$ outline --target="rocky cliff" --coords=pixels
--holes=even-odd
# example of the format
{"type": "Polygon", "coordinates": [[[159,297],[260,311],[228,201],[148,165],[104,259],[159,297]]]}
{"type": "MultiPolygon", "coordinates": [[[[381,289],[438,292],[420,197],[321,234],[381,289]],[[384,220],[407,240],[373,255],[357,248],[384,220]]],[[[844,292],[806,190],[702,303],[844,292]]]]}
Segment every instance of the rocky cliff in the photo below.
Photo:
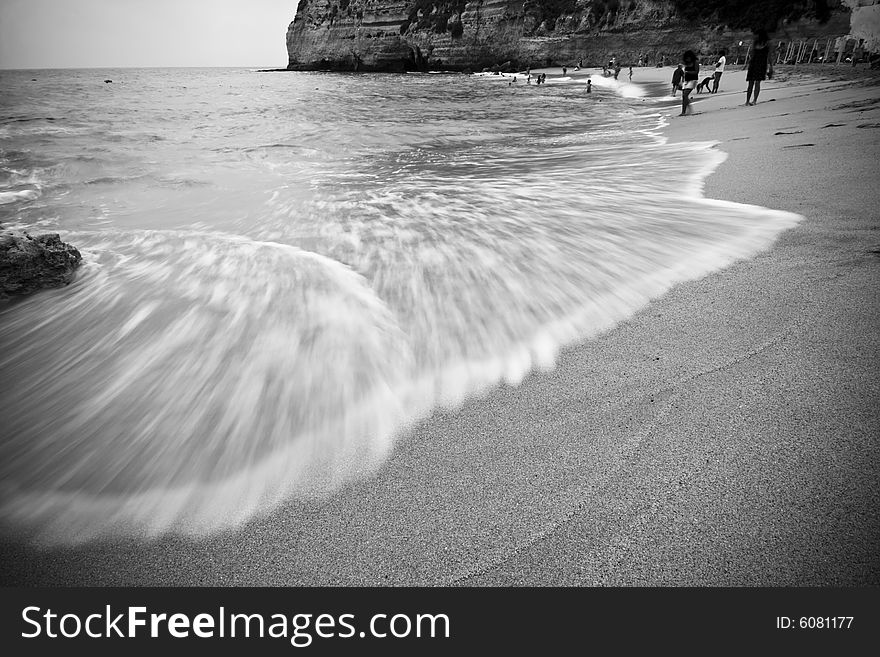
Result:
{"type": "MultiPolygon", "coordinates": [[[[287,32],[288,70],[400,71],[405,70],[479,70],[487,67],[521,69],[527,66],[570,65],[582,60],[585,66],[599,66],[613,54],[622,62],[635,64],[639,58],[651,65],[665,57],[674,62],[688,47],[709,55],[740,40],[751,40],[750,31],[688,17],[675,0],[300,0],[296,15],[287,32]]],[[[798,34],[841,35],[849,32],[849,8],[837,1],[829,21],[799,20],[798,34]]]]}

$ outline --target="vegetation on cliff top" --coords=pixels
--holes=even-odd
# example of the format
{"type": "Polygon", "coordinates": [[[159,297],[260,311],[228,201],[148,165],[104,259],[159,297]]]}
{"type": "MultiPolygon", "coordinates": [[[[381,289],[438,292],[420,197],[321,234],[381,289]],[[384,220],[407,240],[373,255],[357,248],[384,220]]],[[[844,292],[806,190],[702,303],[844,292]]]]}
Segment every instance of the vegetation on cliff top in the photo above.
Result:
{"type": "MultiPolygon", "coordinates": [[[[735,29],[760,28],[774,31],[782,21],[810,18],[823,22],[828,20],[833,10],[841,8],[842,0],[668,0],[664,2],[658,2],[674,9],[674,13],[686,21],[728,27],[735,29]]],[[[651,4],[634,0],[525,0],[522,9],[533,29],[541,25],[547,32],[555,31],[559,18],[587,16],[590,25],[612,25],[619,15],[650,8],[651,4]]],[[[409,0],[408,14],[400,29],[401,35],[411,28],[441,34],[450,30],[454,37],[461,36],[461,14],[466,10],[469,0],[409,0]]],[[[350,6],[357,0],[337,0],[330,5],[330,16],[335,18],[340,10],[351,14],[350,6]]],[[[303,14],[308,10],[309,0],[299,0],[297,14],[303,14]]],[[[359,19],[363,12],[357,11],[359,19]]]]}
{"type": "Polygon", "coordinates": [[[782,20],[796,20],[800,18],[814,18],[821,22],[828,21],[832,10],[840,6],[840,0],[672,0],[682,18],[692,21],[709,22],[726,25],[732,28],[762,28],[773,32],[782,20]]]}

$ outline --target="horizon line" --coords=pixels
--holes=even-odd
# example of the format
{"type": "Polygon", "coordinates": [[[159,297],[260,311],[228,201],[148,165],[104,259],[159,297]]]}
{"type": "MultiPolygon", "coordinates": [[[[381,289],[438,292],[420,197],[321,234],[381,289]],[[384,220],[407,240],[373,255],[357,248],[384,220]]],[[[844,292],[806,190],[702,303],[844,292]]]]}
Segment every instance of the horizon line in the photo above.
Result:
{"type": "MultiPolygon", "coordinates": [[[[161,68],[269,68],[269,66],[259,65],[250,65],[232,64],[222,65],[211,64],[207,65],[100,65],[78,66],[48,66],[26,67],[12,67],[0,66],[0,71],[28,71],[51,70],[88,70],[111,69],[138,69],[161,68]]],[[[286,68],[286,63],[283,68],[286,68]]]]}

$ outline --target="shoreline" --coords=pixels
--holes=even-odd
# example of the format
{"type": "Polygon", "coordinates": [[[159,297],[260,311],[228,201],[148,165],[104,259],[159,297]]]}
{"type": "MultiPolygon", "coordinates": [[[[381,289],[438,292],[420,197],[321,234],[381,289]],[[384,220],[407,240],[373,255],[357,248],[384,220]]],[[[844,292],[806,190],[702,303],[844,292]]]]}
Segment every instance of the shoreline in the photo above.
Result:
{"type": "Polygon", "coordinates": [[[697,94],[694,116],[676,117],[681,101],[657,107],[670,120],[662,132],[669,142],[714,141],[729,157],[703,181],[703,196],[793,212],[806,217],[760,254],[675,288],[608,332],[562,350],[553,371],[531,373],[518,387],[502,386],[453,410],[438,409],[397,442],[392,457],[379,472],[319,502],[290,502],[234,531],[199,540],[169,537],[147,544],[122,539],[40,553],[3,543],[3,581],[8,585],[201,585],[731,586],[880,585],[880,512],[875,485],[880,473],[878,359],[880,236],[876,215],[880,194],[870,179],[878,149],[871,124],[880,122],[880,88],[845,81],[797,80],[783,67],[784,80],[766,84],[757,107],[742,107],[742,71],[725,73],[719,95],[697,94]],[[820,148],[823,170],[815,171],[820,148]]]}

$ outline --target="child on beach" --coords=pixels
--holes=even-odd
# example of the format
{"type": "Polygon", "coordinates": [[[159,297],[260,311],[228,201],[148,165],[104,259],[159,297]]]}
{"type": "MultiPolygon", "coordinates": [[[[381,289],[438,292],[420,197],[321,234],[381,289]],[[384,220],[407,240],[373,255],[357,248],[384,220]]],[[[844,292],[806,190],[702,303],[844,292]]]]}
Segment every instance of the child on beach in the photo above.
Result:
{"type": "Polygon", "coordinates": [[[673,73],[672,78],[672,94],[673,98],[676,94],[676,92],[680,87],[681,83],[684,72],[680,63],[673,73]]]}

